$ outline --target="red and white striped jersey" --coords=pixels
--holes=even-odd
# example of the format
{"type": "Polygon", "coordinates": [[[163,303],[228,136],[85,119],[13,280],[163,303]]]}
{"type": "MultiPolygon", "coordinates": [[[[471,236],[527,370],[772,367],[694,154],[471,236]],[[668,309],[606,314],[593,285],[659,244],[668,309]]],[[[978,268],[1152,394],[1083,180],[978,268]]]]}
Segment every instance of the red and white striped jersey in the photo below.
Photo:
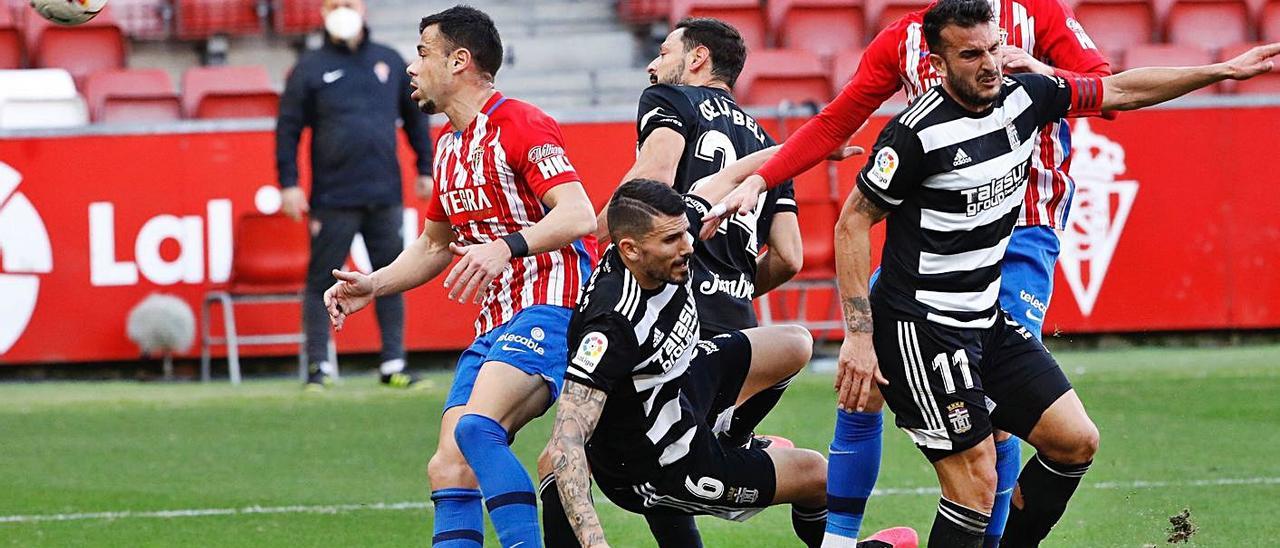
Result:
{"type": "MultiPolygon", "coordinates": [[[[425,216],[434,222],[449,222],[461,244],[483,244],[534,225],[550,212],[541,199],[554,186],[580,181],[564,150],[563,137],[556,121],[533,105],[494,93],[468,128],[457,132],[446,127],[437,139],[434,162],[435,190],[425,216]]],[[[487,290],[475,325],[477,337],[511,320],[520,309],[543,304],[571,308],[596,261],[596,244],[592,235],[557,250],[514,260],[487,290]]]]}
{"type": "MultiPolygon", "coordinates": [[[[857,71],[838,97],[817,116],[789,138],[783,149],[760,169],[759,173],[770,184],[793,177],[819,162],[826,152],[841,144],[872,112],[901,89],[913,100],[943,80],[928,61],[929,50],[923,35],[922,23],[927,7],[902,17],[878,33],[863,54],[857,71]],[[809,149],[808,153],[795,154],[801,149],[809,149]]],[[[1021,48],[1048,65],[1069,72],[1102,76],[1110,74],[1110,67],[1063,0],[991,0],[1006,44],[1021,48]]],[[[1042,128],[1019,224],[1064,228],[1075,184],[1067,174],[1070,162],[1070,128],[1060,120],[1042,128]]]]}

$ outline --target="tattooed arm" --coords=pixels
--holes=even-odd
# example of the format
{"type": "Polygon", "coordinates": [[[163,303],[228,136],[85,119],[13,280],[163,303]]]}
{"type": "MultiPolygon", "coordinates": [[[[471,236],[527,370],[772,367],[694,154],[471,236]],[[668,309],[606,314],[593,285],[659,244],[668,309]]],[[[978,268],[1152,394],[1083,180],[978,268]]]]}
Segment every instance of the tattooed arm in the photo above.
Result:
{"type": "Polygon", "coordinates": [[[550,455],[559,493],[566,515],[582,547],[588,548],[608,546],[597,514],[594,509],[591,494],[590,472],[585,451],[585,444],[595,429],[607,398],[605,392],[566,378],[563,394],[560,399],[551,440],[550,455]]]}
{"type": "Polygon", "coordinates": [[[871,339],[873,323],[869,301],[868,281],[870,274],[870,245],[869,232],[872,226],[886,217],[887,213],[868,198],[860,188],[854,188],[843,206],[835,231],[835,252],[838,289],[845,323],[844,341],[840,351],[835,385],[838,395],[838,405],[841,410],[863,412],[869,399],[872,381],[888,384],[880,374],[871,339]]]}

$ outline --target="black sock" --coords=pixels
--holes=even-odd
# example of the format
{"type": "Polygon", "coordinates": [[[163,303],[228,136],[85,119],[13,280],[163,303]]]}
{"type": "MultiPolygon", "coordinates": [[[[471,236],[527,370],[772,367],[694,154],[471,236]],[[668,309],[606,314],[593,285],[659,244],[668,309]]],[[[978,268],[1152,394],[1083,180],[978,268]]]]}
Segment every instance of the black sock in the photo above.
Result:
{"type": "Polygon", "coordinates": [[[959,548],[981,548],[984,539],[985,531],[990,519],[990,515],[961,505],[944,498],[940,498],[938,509],[929,538],[928,545],[932,547],[959,548]]]}
{"type": "Polygon", "coordinates": [[[539,494],[542,503],[543,533],[543,546],[559,548],[563,547],[576,548],[580,545],[565,513],[558,491],[554,474],[550,474],[540,481],[539,494]]]}
{"type": "Polygon", "coordinates": [[[725,438],[724,444],[728,446],[740,446],[745,445],[756,427],[777,404],[794,376],[786,379],[773,386],[758,393],[750,398],[735,409],[732,421],[728,431],[724,434],[725,438]]]}
{"type": "Polygon", "coordinates": [[[645,518],[659,548],[701,548],[703,544],[693,516],[669,514],[645,515],[645,518]]]}
{"type": "Polygon", "coordinates": [[[1054,462],[1037,454],[1027,462],[1018,479],[1017,491],[1021,496],[1021,507],[1011,503],[1009,517],[1000,546],[1007,548],[1037,547],[1062,516],[1070,499],[1092,462],[1080,464],[1065,464],[1054,462]]]}
{"type": "Polygon", "coordinates": [[[791,518],[794,532],[803,543],[810,548],[820,547],[823,541],[827,518],[827,507],[819,507],[815,508],[793,505],[791,518]]]}

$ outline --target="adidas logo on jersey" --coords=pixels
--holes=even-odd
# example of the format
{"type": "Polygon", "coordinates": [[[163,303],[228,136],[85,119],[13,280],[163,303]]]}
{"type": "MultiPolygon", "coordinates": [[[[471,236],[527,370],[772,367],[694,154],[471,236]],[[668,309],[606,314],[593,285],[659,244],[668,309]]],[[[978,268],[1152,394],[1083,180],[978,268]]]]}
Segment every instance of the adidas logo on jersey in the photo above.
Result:
{"type": "Polygon", "coordinates": [[[972,162],[971,158],[962,150],[964,149],[958,149],[953,161],[953,167],[959,166],[972,162]]]}

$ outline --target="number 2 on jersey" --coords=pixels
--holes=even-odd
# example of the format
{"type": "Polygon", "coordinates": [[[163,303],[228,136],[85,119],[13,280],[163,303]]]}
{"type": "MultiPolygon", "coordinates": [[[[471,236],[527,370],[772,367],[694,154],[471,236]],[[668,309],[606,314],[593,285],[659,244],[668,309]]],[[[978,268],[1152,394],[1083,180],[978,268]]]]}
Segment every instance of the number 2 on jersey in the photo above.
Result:
{"type": "MultiPolygon", "coordinates": [[[[715,165],[713,172],[719,172],[726,166],[738,159],[735,147],[729,136],[719,130],[708,130],[698,137],[694,152],[695,156],[699,159],[715,165]]],[[[725,234],[728,230],[728,223],[737,222],[743,227],[749,236],[750,243],[748,251],[755,257],[758,253],[758,242],[755,232],[762,207],[758,206],[747,216],[735,216],[731,219],[721,222],[716,234],[725,234]]],[[[693,182],[690,188],[691,191],[695,189],[709,177],[693,182]]],[[[760,193],[760,203],[764,202],[767,193],[760,193]]]]}

